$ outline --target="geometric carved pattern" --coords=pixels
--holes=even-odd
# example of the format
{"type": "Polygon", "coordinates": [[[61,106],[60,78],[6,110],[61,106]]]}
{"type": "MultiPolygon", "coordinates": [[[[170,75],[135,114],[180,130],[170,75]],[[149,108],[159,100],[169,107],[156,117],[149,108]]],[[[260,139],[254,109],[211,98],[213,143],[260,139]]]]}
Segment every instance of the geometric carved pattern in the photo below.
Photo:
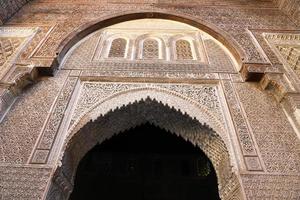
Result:
{"type": "Polygon", "coordinates": [[[49,118],[49,120],[47,124],[46,125],[37,147],[34,152],[33,156],[31,160],[31,163],[46,163],[55,138],[59,129],[62,120],[72,94],[76,83],[78,78],[76,77],[69,77],[66,82],[63,89],[60,94],[57,100],[53,111],[49,118]]]}
{"type": "Polygon", "coordinates": [[[177,59],[182,60],[194,59],[193,58],[192,52],[191,50],[191,46],[189,42],[185,40],[180,40],[176,41],[176,51],[177,59]]]}
{"type": "Polygon", "coordinates": [[[32,39],[30,37],[36,33],[38,29],[26,26],[28,27],[9,27],[3,26],[5,27],[0,27],[0,79],[11,70],[13,59],[17,58],[18,51],[24,43],[32,39]]]}
{"type": "Polygon", "coordinates": [[[210,67],[216,70],[217,69],[222,69],[223,71],[227,71],[229,72],[233,70],[234,68],[234,66],[231,60],[231,59],[225,52],[216,42],[211,39],[206,39],[205,41],[204,39],[205,48],[206,46],[209,61],[210,65],[210,67]]]}
{"type": "MultiPolygon", "coordinates": [[[[126,29],[120,28],[117,32],[113,29],[100,30],[83,41],[77,46],[71,50],[68,58],[62,68],[67,69],[100,70],[104,73],[124,73],[124,76],[129,76],[128,73],[145,73],[150,72],[153,74],[159,75],[168,71],[168,74],[172,72],[178,73],[178,77],[184,76],[183,71],[194,75],[200,72],[216,72],[225,73],[223,72],[235,73],[236,70],[231,61],[231,57],[222,49],[218,43],[214,42],[214,39],[207,39],[204,41],[211,45],[206,45],[206,49],[199,34],[205,34],[195,30],[188,32],[184,31],[179,36],[178,32],[164,30],[153,35],[147,30],[141,33],[133,31],[136,29],[126,29]],[[151,59],[161,59],[167,62],[150,62],[151,59]],[[209,59],[210,63],[207,63],[207,57],[206,53],[209,53],[209,59]],[[114,60],[113,57],[118,58],[129,58],[127,59],[121,59],[114,60]],[[186,36],[191,39],[185,39],[186,36]]],[[[209,38],[211,36],[204,36],[209,38]]]]}
{"type": "Polygon", "coordinates": [[[0,162],[5,163],[5,162],[14,164],[17,163],[25,163],[28,161],[34,146],[43,129],[43,125],[47,119],[52,105],[62,87],[67,75],[66,70],[64,70],[57,73],[56,76],[40,82],[31,87],[25,92],[21,93],[15,103],[10,109],[8,114],[0,124],[0,145],[0,156],[0,162]]]}
{"type": "Polygon", "coordinates": [[[145,59],[158,59],[159,57],[159,46],[158,42],[154,39],[146,39],[143,43],[143,54],[142,58],[145,59]]]}
{"type": "Polygon", "coordinates": [[[97,33],[91,36],[90,38],[83,42],[79,44],[77,48],[74,49],[69,57],[67,58],[66,63],[65,63],[63,68],[73,68],[71,69],[80,68],[85,68],[88,66],[93,65],[91,64],[96,62],[91,62],[91,60],[93,61],[99,58],[99,56],[100,52],[96,54],[95,54],[94,58],[92,57],[94,52],[93,52],[95,48],[96,50],[97,45],[97,41],[102,39],[101,34],[103,32],[97,32],[97,33]]]}
{"type": "Polygon", "coordinates": [[[112,43],[110,49],[108,58],[109,57],[111,57],[124,58],[125,54],[125,53],[127,42],[125,39],[121,38],[116,38],[118,39],[114,39],[112,43]]]}
{"type": "Polygon", "coordinates": [[[238,102],[234,89],[232,85],[233,84],[228,81],[224,81],[223,84],[226,97],[230,106],[233,119],[234,123],[235,122],[243,152],[247,155],[255,155],[256,153],[254,146],[252,142],[248,127],[245,120],[240,107],[238,104],[238,102]]]}
{"type": "Polygon", "coordinates": [[[0,66],[2,66],[10,57],[16,50],[22,42],[23,41],[22,38],[17,38],[18,37],[14,38],[0,38],[0,66]]]}
{"type": "Polygon", "coordinates": [[[47,167],[39,168],[35,167],[17,166],[13,166],[5,165],[0,167],[0,200],[19,199],[33,199],[43,199],[43,194],[48,181],[49,181],[52,169],[47,167]]]}
{"type": "Polygon", "coordinates": [[[262,33],[262,34],[267,41],[267,44],[270,50],[268,51],[270,52],[268,56],[273,55],[271,56],[273,64],[274,63],[278,63],[282,64],[285,68],[285,76],[286,74],[288,78],[289,76],[289,81],[292,85],[297,84],[295,85],[299,85],[300,71],[300,36],[299,32],[297,32],[291,31],[293,32],[283,33],[262,33]]]}
{"type": "Polygon", "coordinates": [[[14,53],[15,53],[17,49],[21,44],[24,40],[24,38],[18,37],[7,38],[5,37],[0,37],[0,78],[2,78],[6,71],[7,66],[5,66],[5,62],[6,64],[14,53]]]}
{"type": "Polygon", "coordinates": [[[254,200],[258,199],[260,200],[264,199],[293,200],[300,200],[300,175],[291,176],[293,175],[258,175],[250,174],[248,175],[241,175],[241,177],[245,190],[247,196],[249,200],[254,200]]]}
{"type": "Polygon", "coordinates": [[[300,74],[300,46],[288,46],[278,45],[276,46],[279,51],[284,59],[286,59],[287,63],[289,64],[291,68],[300,74]]]}
{"type": "Polygon", "coordinates": [[[235,87],[239,95],[240,101],[244,108],[253,132],[252,132],[259,149],[259,151],[267,172],[281,174],[300,174],[300,141],[292,126],[288,120],[280,104],[275,101],[271,94],[267,93],[248,83],[236,83],[235,87]],[[254,107],[253,102],[259,102],[259,105],[255,106],[254,107]]]}
{"type": "Polygon", "coordinates": [[[250,131],[240,105],[239,106],[239,101],[235,93],[235,90],[231,82],[227,81],[223,81],[223,86],[225,94],[229,107],[234,124],[236,128],[236,132],[240,143],[246,166],[249,171],[261,171],[262,167],[254,145],[252,139],[250,131]]]}
{"type": "MultiPolygon", "coordinates": [[[[4,117],[5,113],[9,110],[19,92],[30,82],[29,79],[33,79],[34,70],[31,70],[33,67],[25,68],[15,67],[18,65],[14,65],[20,58],[18,54],[23,43],[31,38],[29,37],[38,29],[32,28],[0,27],[0,82],[3,82],[0,84],[0,122],[4,117]],[[11,94],[8,99],[8,94],[11,94]],[[7,85],[5,87],[1,87],[1,86],[7,85]],[[28,72],[27,69],[31,69],[28,72]],[[9,85],[11,87],[6,87],[9,85]],[[3,90],[7,90],[4,92],[3,90]]],[[[27,63],[23,66],[31,64],[27,63]]]]}

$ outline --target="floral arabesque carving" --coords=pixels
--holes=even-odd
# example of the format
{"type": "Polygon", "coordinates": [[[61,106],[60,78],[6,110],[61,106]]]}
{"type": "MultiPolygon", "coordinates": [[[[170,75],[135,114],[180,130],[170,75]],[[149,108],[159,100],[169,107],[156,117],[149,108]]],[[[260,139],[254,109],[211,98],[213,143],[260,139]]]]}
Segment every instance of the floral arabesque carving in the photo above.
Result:
{"type": "MultiPolygon", "coordinates": [[[[149,97],[160,101],[169,106],[179,108],[182,112],[187,114],[200,120],[206,124],[208,124],[222,137],[231,153],[233,155],[233,150],[230,143],[229,137],[226,130],[222,112],[220,105],[216,86],[206,85],[190,85],[180,84],[176,85],[160,84],[123,83],[100,83],[86,82],[83,87],[71,121],[71,127],[69,128],[69,132],[79,130],[82,124],[87,123],[91,116],[94,120],[98,116],[103,115],[111,110],[149,97]]],[[[235,162],[232,155],[232,166],[235,162]]]]}
{"type": "Polygon", "coordinates": [[[241,146],[241,148],[247,168],[250,171],[262,171],[263,169],[254,144],[253,137],[251,133],[245,117],[242,111],[242,108],[239,102],[235,89],[230,81],[223,81],[223,86],[226,98],[229,105],[229,107],[231,114],[233,122],[235,125],[236,129],[237,137],[241,146]]]}
{"type": "Polygon", "coordinates": [[[138,90],[145,91],[149,91],[149,96],[154,93],[150,91],[164,92],[162,93],[169,94],[172,96],[178,96],[200,106],[204,108],[205,113],[212,113],[210,114],[212,117],[213,113],[218,113],[215,116],[221,124],[223,123],[222,112],[220,105],[217,89],[217,85],[201,85],[171,84],[161,84],[153,83],[149,84],[137,83],[108,83],[102,82],[98,83],[94,82],[84,82],[78,102],[72,118],[71,125],[82,116],[106,98],[111,99],[110,95],[111,96],[117,96],[124,93],[133,94],[133,92],[138,90]]]}

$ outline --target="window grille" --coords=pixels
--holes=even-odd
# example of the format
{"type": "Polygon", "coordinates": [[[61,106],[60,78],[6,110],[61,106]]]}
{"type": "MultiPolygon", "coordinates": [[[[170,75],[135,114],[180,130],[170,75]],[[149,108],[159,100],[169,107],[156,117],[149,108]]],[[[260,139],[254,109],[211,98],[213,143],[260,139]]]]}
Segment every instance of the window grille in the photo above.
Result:
{"type": "Polygon", "coordinates": [[[178,60],[189,60],[193,59],[193,57],[190,43],[188,41],[184,40],[180,40],[176,41],[176,55],[178,60]]]}
{"type": "Polygon", "coordinates": [[[118,39],[114,39],[112,43],[110,49],[108,58],[109,57],[120,58],[124,58],[125,56],[125,52],[127,43],[126,39],[120,38],[116,38],[118,39]]]}
{"type": "Polygon", "coordinates": [[[158,42],[154,39],[148,39],[144,41],[143,46],[143,59],[158,59],[159,57],[159,46],[158,42]]]}

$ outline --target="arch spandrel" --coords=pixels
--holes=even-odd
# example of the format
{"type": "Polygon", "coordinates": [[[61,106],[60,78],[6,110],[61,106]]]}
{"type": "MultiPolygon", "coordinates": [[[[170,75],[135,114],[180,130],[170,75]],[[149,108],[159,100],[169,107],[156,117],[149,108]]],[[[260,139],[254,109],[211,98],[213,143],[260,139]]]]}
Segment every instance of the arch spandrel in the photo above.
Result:
{"type": "MultiPolygon", "coordinates": [[[[126,84],[113,85],[112,83],[110,87],[114,87],[119,89],[119,91],[113,93],[91,104],[82,105],[78,104],[81,107],[87,107],[84,109],[76,109],[72,119],[68,135],[72,135],[83,127],[84,124],[91,120],[96,120],[100,116],[104,115],[109,112],[119,108],[148,98],[157,100],[163,104],[176,109],[185,114],[200,121],[204,124],[207,124],[219,134],[229,146],[229,142],[221,108],[217,98],[214,104],[218,104],[215,108],[210,108],[211,105],[205,105],[205,102],[197,101],[197,97],[191,98],[192,95],[188,96],[178,92],[175,88],[163,84],[150,86],[146,86],[142,84],[129,84],[129,88],[126,84]],[[169,87],[169,90],[163,87],[169,87]]],[[[102,97],[97,95],[94,91],[93,98],[102,97]]],[[[216,86],[208,86],[206,87],[216,89],[216,86]]],[[[179,87],[182,85],[178,85],[179,90],[185,90],[179,87]]],[[[88,101],[86,98],[81,101],[88,101]]],[[[103,84],[100,83],[99,87],[103,84]]]]}

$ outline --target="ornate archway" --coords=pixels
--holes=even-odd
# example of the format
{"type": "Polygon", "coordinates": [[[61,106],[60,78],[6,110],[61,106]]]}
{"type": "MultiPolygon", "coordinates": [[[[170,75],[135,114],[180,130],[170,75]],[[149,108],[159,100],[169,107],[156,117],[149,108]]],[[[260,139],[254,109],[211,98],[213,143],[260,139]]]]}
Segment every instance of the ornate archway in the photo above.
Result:
{"type": "MultiPolygon", "coordinates": [[[[225,144],[221,137],[212,129],[207,125],[192,117],[186,114],[182,105],[183,111],[176,108],[165,105],[160,101],[148,97],[122,106],[109,111],[103,115],[100,114],[94,121],[90,114],[94,111],[98,112],[96,107],[88,114],[83,117],[77,125],[81,129],[74,128],[67,141],[62,155],[61,166],[56,170],[51,187],[48,193],[48,199],[67,199],[71,192],[73,187],[76,169],[80,161],[87,152],[95,145],[123,131],[141,124],[148,122],[179,136],[197,146],[205,153],[212,163],[217,175],[219,192],[221,199],[243,198],[240,184],[237,176],[231,167],[229,153],[225,144]],[[87,122],[83,119],[86,117],[91,118],[87,122]]],[[[172,99],[169,104],[172,105],[172,99]]],[[[113,99],[111,101],[113,106],[113,99]]]]}
{"type": "MultiPolygon", "coordinates": [[[[61,66],[61,70],[73,70],[69,75],[69,80],[77,81],[77,90],[75,87],[72,99],[76,102],[68,108],[72,116],[64,115],[65,124],[56,138],[63,138],[53,143],[56,148],[49,153],[47,159],[51,162],[56,161],[58,153],[61,156],[60,166],[55,172],[47,199],[68,199],[73,187],[77,167],[85,154],[97,144],[127,129],[132,128],[147,122],[166,130],[181,137],[201,149],[210,160],[216,172],[220,197],[224,200],[237,198],[244,199],[242,189],[236,170],[237,166],[235,155],[226,123],[219,90],[221,86],[212,73],[212,80],[201,84],[173,83],[159,82],[155,77],[165,78],[170,75],[164,75],[165,71],[174,73],[174,79],[180,79],[182,74],[188,79],[192,77],[188,73],[211,72],[236,73],[235,61],[229,51],[210,35],[203,32],[210,52],[206,53],[203,49],[204,43],[200,42],[197,48],[203,50],[201,56],[195,62],[188,60],[186,65],[170,59],[161,60],[157,59],[144,60],[140,59],[132,59],[126,60],[126,56],[120,60],[108,60],[102,55],[103,47],[107,46],[106,36],[114,33],[113,28],[120,30],[117,26],[125,26],[121,24],[94,32],[76,45],[69,52],[61,66]],[[106,79],[101,81],[101,79],[107,72],[112,74],[113,80],[106,79]],[[213,52],[218,52],[216,57],[208,61],[207,57],[211,56],[213,52]],[[218,59],[225,60],[225,65],[213,61],[218,59]],[[116,77],[115,72],[121,72],[116,77]]],[[[200,27],[193,20],[168,14],[148,12],[136,15],[132,13],[112,18],[82,29],[66,41],[61,50],[59,56],[67,52],[70,46],[87,34],[102,27],[106,27],[114,23],[147,17],[154,18],[172,19],[185,22],[196,27],[200,27]]],[[[190,34],[195,37],[195,41],[202,40],[200,30],[192,27],[190,34]]],[[[182,31],[174,31],[167,34],[161,42],[168,42],[170,37],[182,31]]],[[[191,28],[192,26],[181,24],[182,30],[191,28]]],[[[132,23],[142,24],[144,22],[138,20],[132,23]]],[[[131,55],[135,54],[135,48],[131,48],[131,55]]],[[[166,20],[162,20],[164,24],[173,22],[166,20]]],[[[211,30],[213,35],[217,36],[217,32],[211,30]]],[[[66,96],[62,92],[62,98],[66,96]]],[[[210,29],[205,26],[204,30],[210,29]]],[[[171,50],[167,47],[166,52],[171,50]]],[[[233,54],[238,55],[236,50],[233,54]]]]}

